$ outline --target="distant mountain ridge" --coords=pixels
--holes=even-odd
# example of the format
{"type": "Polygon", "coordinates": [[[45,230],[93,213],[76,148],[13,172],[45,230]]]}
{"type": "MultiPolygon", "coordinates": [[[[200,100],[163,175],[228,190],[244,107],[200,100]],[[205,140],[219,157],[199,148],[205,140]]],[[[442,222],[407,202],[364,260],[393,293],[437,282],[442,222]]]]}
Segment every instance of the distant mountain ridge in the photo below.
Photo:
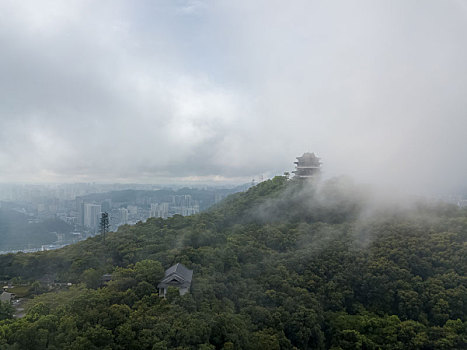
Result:
{"type": "Polygon", "coordinates": [[[193,199],[198,201],[200,205],[200,209],[204,210],[216,203],[216,195],[221,198],[223,198],[229,195],[246,189],[248,185],[242,185],[229,189],[217,189],[209,188],[205,189],[187,188],[183,188],[175,190],[169,189],[151,190],[132,190],[132,189],[90,194],[78,197],[83,200],[90,202],[101,202],[107,199],[109,199],[117,203],[142,203],[146,205],[150,204],[152,202],[169,202],[172,200],[171,196],[190,195],[193,199]]]}
{"type": "Polygon", "coordinates": [[[48,219],[38,223],[29,223],[29,218],[25,215],[19,212],[13,210],[0,208],[0,250],[15,249],[23,249],[26,247],[36,248],[46,244],[50,244],[56,241],[57,237],[55,233],[67,233],[72,232],[73,227],[62,221],[57,219],[48,219]]]}

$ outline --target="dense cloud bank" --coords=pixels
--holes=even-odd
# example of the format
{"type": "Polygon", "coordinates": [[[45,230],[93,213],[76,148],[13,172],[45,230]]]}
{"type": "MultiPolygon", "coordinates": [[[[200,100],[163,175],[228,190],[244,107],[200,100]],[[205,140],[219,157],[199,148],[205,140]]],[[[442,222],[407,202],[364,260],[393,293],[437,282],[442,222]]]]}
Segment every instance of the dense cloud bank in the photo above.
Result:
{"type": "Polygon", "coordinates": [[[467,122],[465,92],[467,85],[466,5],[460,1],[427,1],[421,6],[407,1],[307,2],[236,1],[232,2],[196,1],[153,2],[107,1],[98,2],[42,0],[21,2],[5,1],[0,6],[0,76],[0,153],[1,181],[116,181],[159,182],[173,177],[186,181],[244,181],[260,174],[269,175],[291,170],[293,158],[306,151],[315,151],[325,159],[325,176],[350,174],[363,181],[414,191],[451,190],[461,185],[467,173],[465,158],[467,122]]]}

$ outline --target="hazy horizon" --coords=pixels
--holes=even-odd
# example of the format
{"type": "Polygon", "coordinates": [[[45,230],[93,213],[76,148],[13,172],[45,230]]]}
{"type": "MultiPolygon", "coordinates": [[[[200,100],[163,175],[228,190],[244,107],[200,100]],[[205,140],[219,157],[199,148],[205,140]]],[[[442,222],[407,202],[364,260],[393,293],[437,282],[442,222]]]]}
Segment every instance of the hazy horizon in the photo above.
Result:
{"type": "Polygon", "coordinates": [[[466,189],[467,165],[463,160],[467,155],[467,4],[459,0],[413,2],[409,1],[297,1],[293,2],[188,0],[170,1],[84,1],[29,0],[20,2],[5,1],[0,4],[0,75],[0,183],[229,183],[246,183],[261,175],[267,178],[292,170],[295,157],[313,151],[322,158],[324,178],[348,174],[358,182],[414,193],[454,192],[466,189]]]}

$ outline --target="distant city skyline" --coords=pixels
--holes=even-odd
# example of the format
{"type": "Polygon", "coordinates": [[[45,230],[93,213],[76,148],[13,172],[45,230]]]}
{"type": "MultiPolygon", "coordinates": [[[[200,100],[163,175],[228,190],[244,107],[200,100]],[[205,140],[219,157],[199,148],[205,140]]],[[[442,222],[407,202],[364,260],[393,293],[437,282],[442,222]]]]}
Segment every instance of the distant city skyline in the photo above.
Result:
{"type": "Polygon", "coordinates": [[[150,185],[138,185],[131,189],[124,185],[106,185],[67,184],[56,186],[21,186],[9,185],[7,189],[0,185],[0,216],[4,221],[0,228],[0,232],[3,236],[0,246],[0,255],[9,252],[57,249],[61,247],[99,234],[101,216],[104,212],[108,213],[110,231],[116,231],[120,226],[128,224],[132,225],[150,218],[167,218],[177,215],[187,216],[197,214],[224,199],[227,195],[248,189],[248,185],[234,187],[229,189],[219,187],[201,188],[155,189],[150,185]],[[10,238],[18,236],[14,227],[29,226],[28,230],[47,230],[39,232],[40,236],[29,236],[23,234],[15,241],[10,238]]]}

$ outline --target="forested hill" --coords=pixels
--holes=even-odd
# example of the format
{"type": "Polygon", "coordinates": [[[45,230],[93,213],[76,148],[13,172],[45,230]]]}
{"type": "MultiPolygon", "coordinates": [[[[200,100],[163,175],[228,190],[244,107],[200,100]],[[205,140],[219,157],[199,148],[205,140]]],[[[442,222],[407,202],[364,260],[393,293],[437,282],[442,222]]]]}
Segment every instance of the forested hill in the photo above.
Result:
{"type": "MultiPolygon", "coordinates": [[[[32,299],[27,317],[11,321],[5,311],[0,316],[0,349],[359,349],[467,349],[467,214],[453,205],[421,203],[390,205],[376,200],[370,192],[344,179],[336,179],[317,185],[277,177],[228,198],[207,212],[189,217],[176,216],[165,220],[154,218],[134,226],[125,226],[105,237],[96,237],[56,251],[0,256],[0,275],[6,280],[16,277],[32,282],[48,274],[63,282],[74,282],[73,287],[41,294],[32,299]],[[165,300],[158,297],[156,287],[165,269],[179,261],[194,271],[191,292],[181,297],[173,289],[165,300]],[[102,288],[99,278],[105,273],[112,273],[112,281],[102,288]]],[[[42,293],[35,283],[31,287],[31,294],[42,293]]]]}
{"type": "Polygon", "coordinates": [[[48,219],[39,223],[30,223],[27,215],[13,210],[0,208],[0,250],[21,249],[25,247],[35,248],[45,244],[50,244],[56,241],[57,237],[56,233],[65,234],[72,231],[73,227],[63,221],[56,219],[48,219]]]}

